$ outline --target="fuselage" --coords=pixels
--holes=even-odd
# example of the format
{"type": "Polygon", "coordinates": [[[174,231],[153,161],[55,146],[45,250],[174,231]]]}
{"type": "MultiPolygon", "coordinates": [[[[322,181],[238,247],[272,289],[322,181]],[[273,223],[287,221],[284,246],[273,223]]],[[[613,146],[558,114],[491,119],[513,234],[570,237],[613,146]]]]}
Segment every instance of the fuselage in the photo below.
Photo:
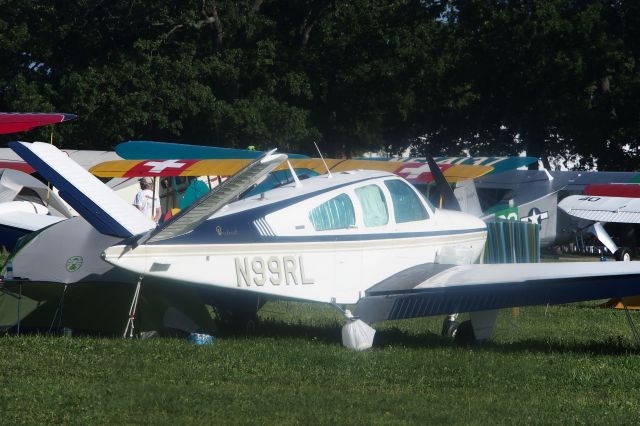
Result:
{"type": "Polygon", "coordinates": [[[292,183],[246,199],[230,203],[187,234],[136,246],[133,240],[111,247],[103,252],[106,261],[139,274],[174,279],[186,282],[261,293],[273,296],[323,302],[356,303],[366,290],[385,278],[410,267],[425,263],[473,263],[480,257],[486,238],[486,228],[483,221],[466,214],[433,208],[414,188],[401,178],[384,172],[355,171],[314,177],[303,181],[300,187],[292,183]]]}

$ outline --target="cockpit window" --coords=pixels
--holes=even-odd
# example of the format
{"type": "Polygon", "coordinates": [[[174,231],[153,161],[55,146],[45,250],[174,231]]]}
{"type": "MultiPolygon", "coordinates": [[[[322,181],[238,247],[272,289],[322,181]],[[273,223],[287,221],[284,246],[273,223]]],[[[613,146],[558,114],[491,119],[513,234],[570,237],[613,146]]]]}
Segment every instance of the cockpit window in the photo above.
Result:
{"type": "Polygon", "coordinates": [[[381,189],[376,185],[370,185],[355,189],[355,192],[361,204],[363,215],[363,219],[365,227],[372,227],[386,225],[388,222],[388,212],[385,199],[381,189]]]}
{"type": "Polygon", "coordinates": [[[340,229],[344,229],[355,225],[355,214],[352,202],[349,196],[345,194],[341,194],[316,207],[309,212],[309,218],[315,230],[320,231],[340,229]]]}
{"type": "Polygon", "coordinates": [[[416,194],[406,183],[400,180],[386,180],[384,183],[388,189],[392,199],[396,223],[401,223],[428,219],[428,214],[425,208],[416,194]]]}

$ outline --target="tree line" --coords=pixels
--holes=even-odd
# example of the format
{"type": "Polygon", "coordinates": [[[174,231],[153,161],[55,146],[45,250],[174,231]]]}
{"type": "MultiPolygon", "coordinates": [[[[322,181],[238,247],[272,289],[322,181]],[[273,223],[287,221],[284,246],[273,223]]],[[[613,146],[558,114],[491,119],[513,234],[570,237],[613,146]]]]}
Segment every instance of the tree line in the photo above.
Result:
{"type": "MultiPolygon", "coordinates": [[[[123,140],[140,139],[260,149],[278,146],[283,151],[313,154],[316,141],[329,156],[352,156],[371,149],[396,154],[411,146],[414,153],[492,155],[516,155],[524,150],[535,157],[581,155],[583,167],[596,161],[600,169],[636,169],[640,127],[640,3],[633,0],[465,0],[300,0],[295,2],[280,0],[78,0],[0,0],[0,111],[55,111],[79,114],[78,121],[55,127],[55,141],[66,148],[109,149],[123,140]]],[[[27,135],[31,138],[48,139],[47,129],[27,135]]]]}

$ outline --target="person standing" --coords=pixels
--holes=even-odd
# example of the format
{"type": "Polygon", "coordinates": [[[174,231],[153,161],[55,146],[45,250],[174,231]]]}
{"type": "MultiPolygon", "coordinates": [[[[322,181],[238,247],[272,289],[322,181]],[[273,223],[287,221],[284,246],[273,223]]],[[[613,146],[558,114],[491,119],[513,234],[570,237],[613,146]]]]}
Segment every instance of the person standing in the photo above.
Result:
{"type": "Polygon", "coordinates": [[[157,223],[161,215],[161,208],[158,196],[154,192],[152,189],[153,185],[153,180],[149,177],[139,179],[140,189],[136,195],[133,204],[147,217],[157,223]]]}

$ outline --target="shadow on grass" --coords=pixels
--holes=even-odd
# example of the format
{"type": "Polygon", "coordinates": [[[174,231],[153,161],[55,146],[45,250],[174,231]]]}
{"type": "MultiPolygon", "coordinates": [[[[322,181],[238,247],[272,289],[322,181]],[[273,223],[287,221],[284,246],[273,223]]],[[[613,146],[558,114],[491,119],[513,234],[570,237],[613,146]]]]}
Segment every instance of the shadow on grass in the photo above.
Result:
{"type": "MultiPolygon", "coordinates": [[[[431,332],[417,333],[410,333],[394,327],[382,330],[377,330],[374,341],[374,348],[398,347],[413,348],[459,348],[463,350],[470,348],[477,350],[501,353],[520,353],[527,352],[608,355],[621,355],[636,354],[640,351],[639,347],[620,335],[607,337],[603,336],[603,340],[574,341],[564,341],[556,338],[544,340],[538,339],[524,339],[511,342],[502,342],[488,341],[472,344],[462,344],[451,339],[431,332]]],[[[272,320],[261,320],[253,330],[221,330],[221,336],[228,336],[263,337],[289,339],[305,339],[318,341],[330,344],[341,344],[341,323],[322,325],[295,324],[272,320]]]]}
{"type": "MultiPolygon", "coordinates": [[[[396,327],[377,330],[374,340],[374,348],[382,349],[393,347],[399,347],[419,349],[454,348],[465,350],[472,348],[477,351],[482,351],[509,354],[516,353],[581,354],[616,356],[640,353],[640,346],[621,335],[607,336],[603,335],[600,340],[589,340],[575,341],[570,335],[564,340],[563,336],[537,339],[520,337],[511,342],[488,341],[472,344],[463,344],[435,333],[426,331],[419,333],[406,331],[396,327]]],[[[303,322],[295,323],[270,319],[262,319],[255,323],[232,326],[221,326],[215,336],[221,338],[243,337],[248,339],[264,337],[278,339],[297,339],[320,342],[332,345],[341,343],[341,333],[342,321],[337,321],[314,325],[303,322]]],[[[112,337],[117,338],[120,336],[110,336],[99,333],[81,332],[74,331],[73,337],[86,336],[107,338],[112,337]]],[[[23,330],[21,334],[61,335],[62,333],[48,333],[42,330],[23,330]]],[[[177,332],[173,334],[163,334],[163,337],[183,338],[188,334],[184,332],[177,332]]],[[[9,329],[0,333],[10,335],[16,331],[9,329]]]]}
{"type": "Polygon", "coordinates": [[[327,343],[332,343],[341,342],[341,324],[337,323],[333,325],[312,325],[301,323],[295,324],[274,320],[260,320],[254,324],[244,324],[240,326],[222,326],[219,330],[219,335],[223,337],[234,337],[238,336],[253,337],[285,338],[290,339],[302,339],[315,340],[327,343]]]}

